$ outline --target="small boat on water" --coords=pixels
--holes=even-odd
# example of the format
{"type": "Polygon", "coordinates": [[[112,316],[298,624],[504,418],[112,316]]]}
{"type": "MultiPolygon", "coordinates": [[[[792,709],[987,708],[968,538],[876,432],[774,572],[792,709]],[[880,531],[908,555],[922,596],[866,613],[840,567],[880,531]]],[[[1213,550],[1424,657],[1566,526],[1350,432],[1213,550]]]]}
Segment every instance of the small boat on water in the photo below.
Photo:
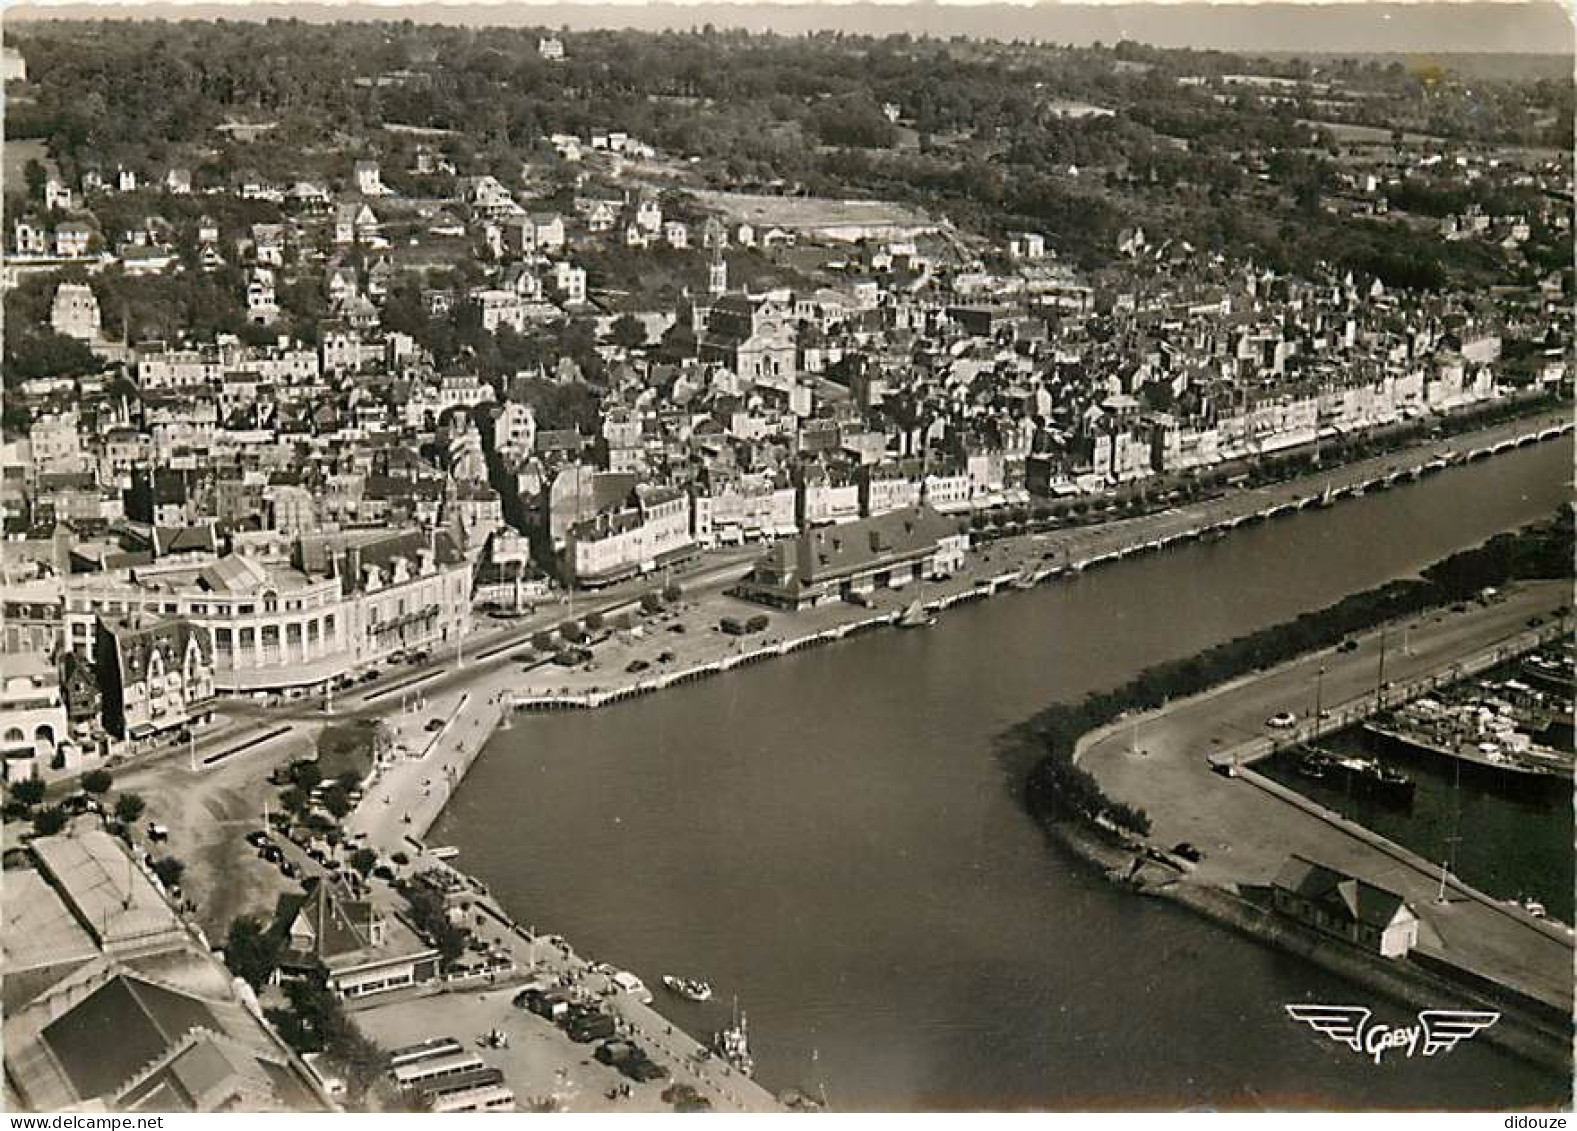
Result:
{"type": "Polygon", "coordinates": [[[704,1002],[710,1000],[713,995],[713,987],[704,979],[692,979],[666,974],[662,976],[663,985],[669,990],[679,996],[694,1002],[704,1002]]]}
{"type": "Polygon", "coordinates": [[[1332,785],[1349,790],[1356,796],[1364,796],[1388,805],[1407,807],[1411,805],[1416,787],[1414,781],[1405,774],[1374,759],[1345,756],[1340,757],[1316,750],[1307,750],[1301,754],[1293,768],[1298,775],[1308,779],[1324,781],[1332,785]]]}
{"type": "Polygon", "coordinates": [[[919,628],[930,627],[936,623],[936,616],[927,610],[918,597],[907,606],[896,622],[899,628],[919,628]]]}
{"type": "Polygon", "coordinates": [[[1020,590],[1028,590],[1034,588],[1037,583],[1033,567],[1027,567],[1012,583],[1013,588],[1020,590]]]}
{"type": "Polygon", "coordinates": [[[1326,755],[1315,753],[1305,753],[1299,760],[1296,767],[1296,771],[1299,775],[1310,779],[1319,780],[1324,778],[1333,761],[1326,755]]]}

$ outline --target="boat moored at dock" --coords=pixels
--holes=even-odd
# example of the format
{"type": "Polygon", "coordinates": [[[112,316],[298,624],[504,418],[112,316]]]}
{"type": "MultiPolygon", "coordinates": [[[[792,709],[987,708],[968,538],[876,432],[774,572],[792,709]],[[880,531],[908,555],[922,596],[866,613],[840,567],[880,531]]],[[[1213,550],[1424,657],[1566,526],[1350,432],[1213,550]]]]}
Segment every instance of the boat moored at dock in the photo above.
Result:
{"type": "Polygon", "coordinates": [[[704,979],[691,979],[668,974],[663,974],[662,979],[663,985],[674,994],[693,1002],[707,1002],[713,995],[713,989],[710,983],[704,979]]]}

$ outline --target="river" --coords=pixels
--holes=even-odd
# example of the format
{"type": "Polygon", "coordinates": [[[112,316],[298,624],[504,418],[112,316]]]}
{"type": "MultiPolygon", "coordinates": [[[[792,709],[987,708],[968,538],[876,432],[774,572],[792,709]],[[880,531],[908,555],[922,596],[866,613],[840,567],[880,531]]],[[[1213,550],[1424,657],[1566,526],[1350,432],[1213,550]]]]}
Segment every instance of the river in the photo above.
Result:
{"type": "Polygon", "coordinates": [[[1391,1025],[1409,1021],[1403,1010],[1291,956],[1216,928],[1184,911],[1117,890],[1051,845],[1019,806],[996,750],[1001,734],[1048,703],[1117,684],[1146,666],[1320,607],[1550,512],[1566,497],[1572,451],[1564,439],[1440,473],[1417,484],[1241,530],[1228,539],[1109,565],[1074,580],[951,610],[931,631],[867,635],[595,712],[522,717],[494,738],[432,833],[522,921],[566,936],[583,952],[635,970],[654,985],[663,971],[710,978],[719,999],[699,1006],[658,995],[665,1012],[699,1036],[725,1021],[734,995],[748,1014],[759,1079],[770,1088],[823,1086],[835,1109],[1198,1107],[1485,1107],[1566,1101],[1569,1086],[1477,1040],[1435,1060],[1389,1058],[1381,1067],[1285,1018],[1284,1002],[1368,1003],[1391,1025]]]}

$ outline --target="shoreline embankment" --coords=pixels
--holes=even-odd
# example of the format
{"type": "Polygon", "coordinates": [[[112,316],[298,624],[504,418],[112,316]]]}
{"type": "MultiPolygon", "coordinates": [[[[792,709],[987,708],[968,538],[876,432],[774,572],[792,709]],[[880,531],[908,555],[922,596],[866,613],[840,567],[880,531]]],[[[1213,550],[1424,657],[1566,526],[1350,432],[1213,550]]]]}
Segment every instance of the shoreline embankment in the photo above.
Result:
{"type": "MultiPolygon", "coordinates": [[[[377,813],[365,814],[375,840],[426,850],[424,842],[465,775],[495,733],[516,710],[594,709],[895,624],[902,612],[894,609],[868,615],[673,671],[604,689],[522,696],[508,689],[519,673],[506,667],[482,674],[462,696],[418,761],[402,768],[408,781],[388,785],[385,794],[404,788],[411,811],[399,828],[381,828],[377,813]],[[446,788],[417,795],[415,776],[437,764],[446,788]],[[438,749],[458,733],[452,753],[446,755],[438,749]]],[[[925,609],[937,614],[955,605],[1072,576],[1100,564],[1223,533],[1246,523],[1266,520],[1422,477],[1449,466],[1570,433],[1575,425],[1568,422],[1507,437],[1493,444],[1456,452],[1449,458],[1416,450],[1413,466],[1350,477],[1338,487],[1318,487],[1332,472],[1276,485],[1283,500],[1256,499],[1264,505],[1213,516],[1223,499],[1173,512],[1161,524],[1165,532],[1145,531],[1142,519],[1074,532],[1078,535],[1113,536],[1111,545],[1090,547],[1079,557],[1071,550],[1049,565],[1049,554],[978,579],[955,579],[957,589],[924,602],[925,609]]],[[[1353,955],[1340,955],[1328,939],[1297,939],[1286,924],[1273,924],[1239,894],[1176,881],[1147,890],[1272,945],[1279,945],[1400,1000],[1438,1006],[1447,984],[1413,967],[1403,974],[1376,968],[1353,955]]],[[[1132,864],[1134,849],[1092,851],[1089,828],[1074,830],[1043,821],[1043,826],[1077,855],[1108,869],[1132,864]]],[[[1547,1033],[1515,1020],[1493,1037],[1541,1064],[1551,1064],[1547,1033]]],[[[1031,537],[1013,539],[1033,550],[1031,537]]],[[[1562,1056],[1569,1057],[1569,1043],[1561,1045],[1562,1056]]],[[[514,926],[506,910],[496,912],[514,926]]],[[[370,792],[362,807],[372,809],[370,792]]]]}
{"type": "Polygon", "coordinates": [[[1546,1004],[1490,982],[1473,987],[1441,966],[1433,970],[1415,959],[1395,960],[1381,958],[1278,916],[1270,908],[1236,891],[1192,881],[1183,870],[1150,857],[1143,845],[1086,820],[1046,818],[1040,822],[1049,839],[1063,851],[1135,894],[1167,901],[1242,936],[1292,954],[1411,1009],[1467,1008],[1499,1011],[1501,1020],[1481,1033],[1481,1037],[1542,1068],[1568,1076],[1571,1070],[1571,1018],[1553,1013],[1546,1004]]]}

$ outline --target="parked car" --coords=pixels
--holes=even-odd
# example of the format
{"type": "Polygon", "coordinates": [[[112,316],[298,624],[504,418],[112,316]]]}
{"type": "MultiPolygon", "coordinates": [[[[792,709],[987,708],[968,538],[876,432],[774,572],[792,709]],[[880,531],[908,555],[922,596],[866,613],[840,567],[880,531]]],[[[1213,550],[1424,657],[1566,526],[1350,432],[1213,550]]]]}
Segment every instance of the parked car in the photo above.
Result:
{"type": "Polygon", "coordinates": [[[657,663],[669,663],[676,659],[676,654],[671,651],[663,651],[657,658],[657,663]]]}
{"type": "Polygon", "coordinates": [[[596,1049],[593,1055],[597,1061],[604,1064],[617,1066],[622,1064],[637,1052],[636,1047],[628,1041],[620,1040],[610,1040],[605,1042],[596,1049]]]}
{"type": "Polygon", "coordinates": [[[435,733],[443,729],[446,724],[442,718],[435,717],[428,720],[424,728],[431,733],[435,733]]]}
{"type": "Polygon", "coordinates": [[[1277,729],[1289,729],[1295,726],[1298,718],[1291,712],[1283,711],[1277,713],[1266,720],[1265,726],[1277,729]]]}
{"type": "Polygon", "coordinates": [[[634,659],[627,665],[625,669],[627,673],[634,674],[647,670],[650,666],[649,662],[641,659],[634,659]]]}
{"type": "Polygon", "coordinates": [[[597,1040],[612,1037],[616,1031],[616,1024],[614,1018],[606,1014],[599,1013],[577,1019],[565,1027],[571,1040],[577,1043],[584,1044],[597,1040]]]}
{"type": "Polygon", "coordinates": [[[169,835],[169,831],[167,827],[154,822],[149,822],[147,826],[147,834],[150,840],[154,842],[163,842],[167,840],[169,835]]]}
{"type": "Polygon", "coordinates": [[[1174,855],[1197,864],[1203,857],[1203,853],[1196,847],[1189,842],[1184,841],[1177,844],[1172,851],[1174,855]]]}
{"type": "Polygon", "coordinates": [[[637,1048],[631,1056],[618,1065],[620,1072],[629,1078],[638,1082],[648,1082],[667,1078],[669,1074],[665,1068],[651,1060],[645,1052],[637,1048]]]}

